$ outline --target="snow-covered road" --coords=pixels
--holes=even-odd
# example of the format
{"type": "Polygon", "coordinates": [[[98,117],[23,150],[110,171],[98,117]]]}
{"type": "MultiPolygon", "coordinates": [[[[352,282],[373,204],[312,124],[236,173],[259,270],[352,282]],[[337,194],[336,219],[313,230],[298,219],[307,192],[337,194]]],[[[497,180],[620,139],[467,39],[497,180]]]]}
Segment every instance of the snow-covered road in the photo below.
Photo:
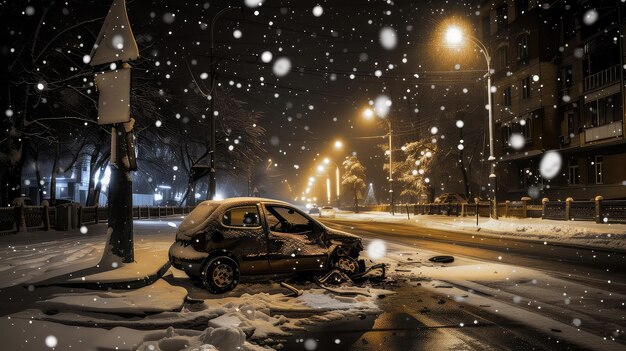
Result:
{"type": "MultiPolygon", "coordinates": [[[[172,268],[166,276],[155,284],[141,289],[109,292],[59,287],[37,287],[36,282],[98,262],[104,243],[104,225],[90,226],[86,234],[49,232],[30,233],[0,237],[0,325],[5,335],[4,342],[13,350],[25,350],[68,349],[93,350],[104,348],[126,350],[211,350],[210,344],[220,350],[277,348],[302,350],[355,349],[507,349],[532,347],[546,349],[573,346],[586,349],[624,349],[624,306],[626,296],[611,289],[578,282],[537,269],[514,265],[506,256],[489,260],[458,255],[452,264],[431,263],[427,258],[447,252],[429,250],[405,240],[374,241],[368,237],[370,263],[383,262],[389,265],[387,281],[380,283],[369,283],[357,289],[359,295],[342,296],[320,289],[306,277],[276,276],[247,279],[225,296],[211,295],[182,272],[172,268]],[[278,284],[286,279],[303,291],[303,296],[293,297],[278,284]]],[[[172,241],[179,220],[135,221],[136,245],[165,251],[172,241]]]]}

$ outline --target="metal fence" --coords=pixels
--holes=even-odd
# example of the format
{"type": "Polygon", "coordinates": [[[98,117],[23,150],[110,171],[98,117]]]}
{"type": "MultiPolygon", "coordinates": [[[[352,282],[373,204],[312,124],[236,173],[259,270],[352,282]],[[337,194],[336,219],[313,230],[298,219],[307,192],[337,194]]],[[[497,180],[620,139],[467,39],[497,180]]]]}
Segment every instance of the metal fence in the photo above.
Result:
{"type": "MultiPolygon", "coordinates": [[[[528,197],[518,201],[508,201],[497,204],[497,215],[503,217],[528,218],[538,218],[554,220],[581,221],[593,221],[597,223],[626,223],[626,200],[603,200],[601,196],[593,200],[583,201],[575,201],[570,198],[564,201],[551,201],[547,199],[542,199],[541,204],[532,204],[528,197]]],[[[409,205],[413,207],[413,214],[419,215],[476,216],[477,211],[479,216],[489,217],[494,209],[491,202],[481,202],[477,204],[445,204],[437,203],[409,205]]],[[[406,213],[404,210],[397,213],[406,213]]],[[[390,207],[386,206],[387,212],[390,207]]]]}
{"type": "MultiPolygon", "coordinates": [[[[59,230],[67,230],[79,228],[80,226],[100,223],[108,220],[108,208],[104,207],[92,206],[61,205],[56,207],[40,206],[4,207],[0,207],[0,234],[14,233],[21,231],[48,230],[52,229],[59,230]]],[[[171,207],[133,207],[132,212],[133,219],[146,219],[176,216],[183,216],[189,213],[195,207],[171,207]]]]}

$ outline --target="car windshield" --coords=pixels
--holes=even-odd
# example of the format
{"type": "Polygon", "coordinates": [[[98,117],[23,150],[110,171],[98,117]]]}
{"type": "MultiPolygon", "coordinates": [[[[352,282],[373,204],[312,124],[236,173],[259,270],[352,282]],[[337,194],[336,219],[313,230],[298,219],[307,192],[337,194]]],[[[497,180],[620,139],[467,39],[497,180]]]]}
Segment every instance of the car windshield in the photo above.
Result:
{"type": "Polygon", "coordinates": [[[314,227],[311,219],[292,208],[283,206],[276,206],[268,205],[266,207],[267,211],[267,220],[270,230],[278,232],[293,233],[303,233],[312,231],[314,227]]]}

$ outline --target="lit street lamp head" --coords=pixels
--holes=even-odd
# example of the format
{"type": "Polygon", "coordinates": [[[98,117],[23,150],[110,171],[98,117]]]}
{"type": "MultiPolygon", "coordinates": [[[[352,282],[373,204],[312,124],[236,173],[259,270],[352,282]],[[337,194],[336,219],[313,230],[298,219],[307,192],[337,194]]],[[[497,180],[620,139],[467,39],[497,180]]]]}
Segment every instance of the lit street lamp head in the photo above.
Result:
{"type": "Polygon", "coordinates": [[[370,108],[366,108],[363,113],[364,118],[369,120],[369,119],[373,118],[374,114],[374,111],[370,108]]]}
{"type": "Polygon", "coordinates": [[[334,143],[334,148],[337,149],[342,149],[343,147],[343,142],[340,140],[336,140],[334,143]]]}
{"type": "Polygon", "coordinates": [[[458,27],[454,26],[451,26],[446,30],[445,35],[445,41],[448,45],[457,46],[461,45],[462,42],[464,38],[463,39],[463,34],[462,30],[458,27]]]}

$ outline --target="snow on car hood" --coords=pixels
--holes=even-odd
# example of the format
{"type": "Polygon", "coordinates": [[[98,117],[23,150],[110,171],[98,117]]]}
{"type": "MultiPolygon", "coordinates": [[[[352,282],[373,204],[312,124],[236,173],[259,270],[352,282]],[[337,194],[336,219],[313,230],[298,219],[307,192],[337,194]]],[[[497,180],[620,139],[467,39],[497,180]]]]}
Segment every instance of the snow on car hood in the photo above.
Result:
{"type": "Polygon", "coordinates": [[[341,241],[351,242],[362,239],[359,236],[339,230],[326,227],[327,237],[327,239],[333,239],[341,241]]]}

